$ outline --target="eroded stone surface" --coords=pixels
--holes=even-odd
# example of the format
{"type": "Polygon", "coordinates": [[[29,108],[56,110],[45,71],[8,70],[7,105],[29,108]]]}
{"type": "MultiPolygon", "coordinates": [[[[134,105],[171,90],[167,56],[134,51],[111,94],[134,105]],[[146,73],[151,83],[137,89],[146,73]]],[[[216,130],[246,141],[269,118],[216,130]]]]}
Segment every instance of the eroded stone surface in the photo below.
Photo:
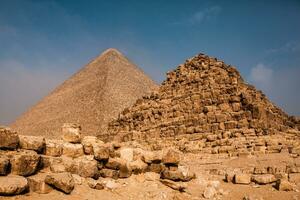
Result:
{"type": "Polygon", "coordinates": [[[72,173],[54,173],[46,176],[45,181],[46,183],[63,192],[67,194],[70,194],[73,190],[75,186],[75,183],[73,178],[71,174],[72,173]]]}
{"type": "Polygon", "coordinates": [[[28,189],[28,181],[23,177],[15,175],[10,175],[4,177],[0,176],[0,195],[17,195],[27,191],[28,189]]]}

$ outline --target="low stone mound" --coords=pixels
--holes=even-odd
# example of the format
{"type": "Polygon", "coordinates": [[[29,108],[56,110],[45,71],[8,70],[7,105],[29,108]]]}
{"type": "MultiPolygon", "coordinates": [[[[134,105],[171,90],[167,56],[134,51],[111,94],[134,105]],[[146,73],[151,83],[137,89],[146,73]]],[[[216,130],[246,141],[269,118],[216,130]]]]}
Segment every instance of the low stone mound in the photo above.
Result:
{"type": "Polygon", "coordinates": [[[111,122],[109,126],[109,132],[102,137],[103,140],[136,141],[145,145],[149,145],[154,149],[160,149],[170,146],[175,146],[184,151],[218,153],[234,153],[238,154],[251,153],[266,153],[279,152],[283,149],[299,149],[299,132],[297,118],[289,116],[271,102],[264,94],[245,82],[235,67],[228,65],[222,61],[202,54],[198,54],[167,74],[167,77],[158,90],[151,95],[138,100],[133,106],[126,109],[120,114],[119,118],[111,122]]]}

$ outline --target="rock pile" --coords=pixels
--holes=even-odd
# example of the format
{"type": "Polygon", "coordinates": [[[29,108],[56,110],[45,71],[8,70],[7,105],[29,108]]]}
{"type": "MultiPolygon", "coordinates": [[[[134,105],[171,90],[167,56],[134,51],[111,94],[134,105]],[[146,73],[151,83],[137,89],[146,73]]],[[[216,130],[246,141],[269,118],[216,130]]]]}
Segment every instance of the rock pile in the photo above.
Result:
{"type": "Polygon", "coordinates": [[[160,87],[158,92],[154,92],[149,96],[140,99],[131,107],[124,110],[117,119],[110,123],[108,133],[102,136],[103,141],[113,139],[123,141],[137,141],[154,149],[160,149],[170,146],[179,147],[182,151],[216,153],[226,153],[239,155],[248,154],[274,153],[287,149],[295,154],[299,154],[299,139],[298,122],[295,117],[290,117],[280,109],[269,101],[265,95],[250,85],[244,82],[240,74],[233,66],[227,65],[222,61],[202,54],[198,54],[167,74],[167,78],[160,87]]]}
{"type": "Polygon", "coordinates": [[[35,136],[20,136],[8,128],[0,128],[1,141],[0,148],[0,175],[4,177],[0,177],[0,195],[14,195],[24,193],[29,190],[34,192],[43,193],[48,193],[54,188],[67,194],[71,193],[77,183],[81,185],[82,180],[86,180],[89,186],[94,189],[102,189],[105,187],[113,187],[111,183],[105,183],[104,178],[116,179],[129,177],[133,174],[148,173],[149,178],[154,177],[153,173],[157,175],[163,183],[175,189],[184,190],[184,186],[174,187],[195,178],[195,174],[191,172],[187,167],[180,164],[182,154],[178,150],[172,149],[167,149],[163,151],[150,151],[137,147],[130,147],[123,143],[105,143],[101,141],[94,136],[81,136],[81,127],[76,124],[64,124],[62,130],[62,140],[59,139],[53,140],[35,136]]]}

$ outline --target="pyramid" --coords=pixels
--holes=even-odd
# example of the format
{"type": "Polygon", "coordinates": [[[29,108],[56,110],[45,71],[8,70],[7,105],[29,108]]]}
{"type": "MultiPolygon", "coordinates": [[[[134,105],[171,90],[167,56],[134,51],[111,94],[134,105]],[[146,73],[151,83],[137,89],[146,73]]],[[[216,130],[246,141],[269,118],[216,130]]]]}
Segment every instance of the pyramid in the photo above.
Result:
{"type": "Polygon", "coordinates": [[[216,152],[233,150],[238,151],[254,151],[258,149],[263,149],[268,151],[272,151],[270,146],[266,146],[273,138],[275,143],[281,147],[286,147],[296,141],[300,141],[299,133],[297,129],[298,124],[296,119],[289,116],[283,111],[272,103],[268,99],[264,94],[245,82],[235,67],[226,64],[218,59],[207,56],[203,54],[199,54],[179,66],[173,71],[167,73],[167,77],[158,90],[147,97],[141,98],[131,107],[124,110],[120,116],[109,124],[109,130],[107,135],[101,139],[106,140],[137,141],[156,149],[160,149],[169,146],[177,146],[183,150],[216,152]],[[258,148],[263,145],[266,148],[258,148]]]}
{"type": "Polygon", "coordinates": [[[60,137],[61,128],[63,123],[79,123],[82,127],[82,133],[86,135],[95,135],[102,134],[106,131],[108,122],[117,117],[119,113],[125,108],[133,104],[136,100],[144,95],[148,95],[151,91],[157,88],[156,84],[135,65],[115,49],[108,49],[95,59],[84,67],[52,92],[24,114],[17,119],[12,125],[10,126],[21,134],[32,135],[40,135],[52,138],[60,137]]]}

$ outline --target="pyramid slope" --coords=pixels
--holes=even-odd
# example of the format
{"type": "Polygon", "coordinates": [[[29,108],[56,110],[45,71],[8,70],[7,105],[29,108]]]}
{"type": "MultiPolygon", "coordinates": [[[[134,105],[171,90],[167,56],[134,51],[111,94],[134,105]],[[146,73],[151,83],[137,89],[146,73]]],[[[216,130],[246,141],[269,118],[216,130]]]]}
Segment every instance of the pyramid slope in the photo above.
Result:
{"type": "Polygon", "coordinates": [[[38,103],[15,121],[11,126],[15,130],[22,134],[35,135],[41,135],[52,138],[59,137],[62,124],[66,122],[77,123],[81,124],[83,134],[90,135],[96,135],[101,134],[106,131],[108,122],[114,118],[125,108],[133,104],[139,98],[148,94],[157,87],[155,83],[118,51],[114,49],[108,49],[95,59],[75,74],[38,103]]]}
{"type": "MultiPolygon", "coordinates": [[[[268,135],[275,135],[287,131],[296,127],[296,125],[286,113],[269,101],[265,95],[250,85],[245,83],[239,73],[234,67],[227,65],[223,62],[207,56],[202,53],[186,61],[186,62],[167,74],[167,78],[160,87],[158,92],[137,101],[135,105],[123,111],[119,118],[110,123],[109,128],[109,133],[105,139],[111,139],[112,135],[116,139],[125,141],[132,140],[136,140],[147,144],[151,144],[153,148],[162,148],[166,146],[180,145],[181,147],[192,142],[192,146],[199,149],[206,147],[212,148],[218,146],[234,146],[235,142],[235,138],[243,137],[242,142],[236,144],[237,147],[242,144],[247,147],[256,144],[258,138],[268,135]]],[[[287,139],[292,142],[293,137],[287,139]]]]}

